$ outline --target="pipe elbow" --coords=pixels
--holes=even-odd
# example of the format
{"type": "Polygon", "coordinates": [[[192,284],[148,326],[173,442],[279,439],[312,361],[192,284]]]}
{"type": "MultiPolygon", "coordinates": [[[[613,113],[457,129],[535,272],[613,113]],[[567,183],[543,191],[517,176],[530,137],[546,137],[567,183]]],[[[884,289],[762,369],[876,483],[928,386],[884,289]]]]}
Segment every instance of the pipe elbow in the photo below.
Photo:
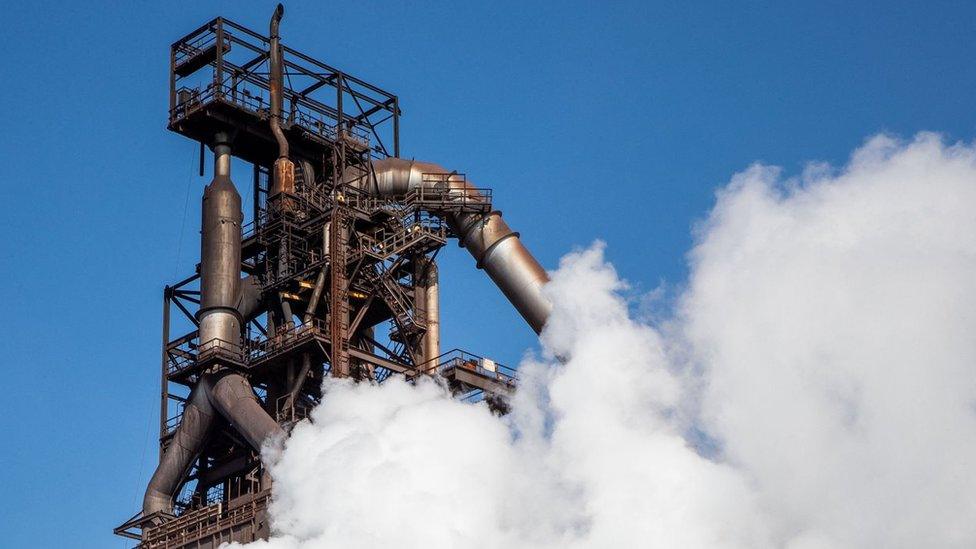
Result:
{"type": "Polygon", "coordinates": [[[224,375],[214,384],[211,395],[215,408],[225,417],[256,451],[261,451],[263,445],[270,440],[280,440],[284,438],[284,431],[262,406],[249,382],[239,374],[230,373],[224,375]]]}
{"type": "Polygon", "coordinates": [[[278,3],[273,13],[272,17],[270,21],[270,38],[277,38],[279,35],[279,25],[284,13],[284,7],[282,3],[278,3]]]}
{"type": "MultiPolygon", "coordinates": [[[[456,212],[447,207],[442,213],[457,235],[461,246],[466,248],[474,258],[479,269],[484,269],[537,334],[541,331],[550,313],[552,306],[541,287],[549,281],[548,275],[520,241],[519,234],[511,229],[503,219],[500,211],[492,211],[486,214],[456,212]]],[[[397,158],[374,160],[372,174],[367,178],[353,183],[370,193],[380,196],[399,196],[425,185],[433,187],[446,184],[449,191],[456,191],[459,198],[481,198],[477,189],[462,177],[429,178],[425,181],[424,174],[451,174],[455,173],[437,164],[397,158]]]]}
{"type": "Polygon", "coordinates": [[[182,480],[201,450],[206,437],[212,426],[214,411],[210,403],[210,381],[204,376],[191,393],[179,424],[148,485],[143,499],[143,515],[147,516],[157,512],[172,512],[173,502],[177,490],[182,480]]]}
{"type": "Polygon", "coordinates": [[[173,507],[171,494],[166,494],[155,488],[151,484],[147,489],[143,501],[143,516],[148,516],[155,513],[162,512],[171,512],[173,507]]]}

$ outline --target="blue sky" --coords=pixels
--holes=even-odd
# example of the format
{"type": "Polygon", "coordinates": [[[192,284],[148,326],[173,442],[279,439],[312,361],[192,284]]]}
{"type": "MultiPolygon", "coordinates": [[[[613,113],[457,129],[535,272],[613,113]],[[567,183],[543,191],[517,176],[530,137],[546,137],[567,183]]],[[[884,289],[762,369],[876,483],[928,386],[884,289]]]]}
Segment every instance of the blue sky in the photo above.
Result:
{"type": "MultiPolygon", "coordinates": [[[[461,9],[449,3],[289,2],[282,28],[285,43],[398,94],[403,110],[402,154],[457,168],[480,185],[493,187],[496,204],[546,267],[554,268],[561,254],[599,238],[608,242],[608,257],[639,292],[683,281],[692,224],[707,213],[717,188],[752,162],[763,161],[796,173],[809,160],[840,162],[868,136],[883,131],[905,136],[931,129],[968,142],[974,135],[976,5],[962,2],[830,2],[783,2],[642,2],[545,4],[489,1],[461,9]]],[[[4,547],[126,547],[110,530],[136,511],[155,459],[161,286],[191,272],[198,256],[199,197],[206,180],[194,175],[196,144],[166,130],[168,44],[218,14],[264,31],[273,2],[76,3],[21,2],[4,5],[0,28],[5,52],[0,58],[3,138],[0,142],[0,276],[3,389],[0,410],[0,513],[4,547]]],[[[459,346],[513,365],[533,343],[533,335],[462,249],[451,246],[442,255],[444,348],[459,346]]]]}

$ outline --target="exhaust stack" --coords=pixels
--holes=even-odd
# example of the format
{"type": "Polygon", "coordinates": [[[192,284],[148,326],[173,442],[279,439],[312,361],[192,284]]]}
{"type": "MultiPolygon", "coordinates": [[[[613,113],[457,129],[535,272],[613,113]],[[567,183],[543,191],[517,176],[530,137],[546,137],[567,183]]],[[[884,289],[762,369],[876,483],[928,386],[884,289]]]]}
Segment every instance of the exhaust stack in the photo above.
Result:
{"type": "Polygon", "coordinates": [[[284,13],[284,7],[279,2],[272,16],[270,23],[270,39],[269,44],[270,74],[269,81],[271,110],[270,117],[270,127],[278,146],[278,157],[274,165],[274,184],[271,195],[290,194],[295,194],[295,169],[294,164],[289,157],[289,144],[281,128],[283,96],[283,58],[279,32],[280,22],[284,13]]]}

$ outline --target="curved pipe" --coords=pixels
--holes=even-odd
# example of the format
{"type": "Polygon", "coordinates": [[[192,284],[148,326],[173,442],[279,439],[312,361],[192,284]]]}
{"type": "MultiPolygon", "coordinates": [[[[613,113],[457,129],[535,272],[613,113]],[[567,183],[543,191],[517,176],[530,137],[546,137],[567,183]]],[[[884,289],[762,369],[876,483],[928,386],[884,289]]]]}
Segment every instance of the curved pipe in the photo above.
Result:
{"type": "Polygon", "coordinates": [[[209,399],[210,387],[208,378],[202,378],[192,391],[184,408],[181,421],[174,435],[150,481],[145,494],[143,504],[144,517],[159,511],[171,512],[175,493],[202,448],[205,439],[213,424],[215,411],[209,399]]]}
{"type": "Polygon", "coordinates": [[[287,159],[289,155],[289,146],[280,125],[283,98],[282,97],[283,78],[282,69],[282,55],[280,43],[279,26],[284,13],[284,7],[279,2],[270,21],[270,42],[269,46],[270,72],[269,84],[271,109],[270,116],[270,126],[279,147],[279,158],[287,159]]]}
{"type": "MultiPolygon", "coordinates": [[[[448,210],[444,214],[452,228],[459,235],[460,245],[468,250],[474,258],[479,269],[484,269],[537,334],[542,331],[552,307],[550,301],[543,295],[542,288],[549,280],[548,275],[521,242],[518,233],[511,230],[502,218],[500,211],[492,211],[487,214],[473,213],[455,213],[448,210]]],[[[435,182],[424,182],[423,174],[444,174],[452,172],[434,163],[419,162],[397,158],[389,158],[373,161],[373,172],[366,181],[360,180],[359,184],[366,191],[381,196],[402,195],[421,186],[435,187],[435,182]]],[[[470,183],[459,177],[449,177],[447,183],[449,189],[457,191],[458,198],[476,199],[482,196],[470,183]]]]}
{"type": "Polygon", "coordinates": [[[224,416],[255,450],[260,452],[262,446],[269,438],[277,440],[284,436],[284,431],[272,417],[264,410],[251,385],[244,377],[235,373],[229,373],[221,377],[213,386],[211,393],[212,404],[224,416]]]}
{"type": "Polygon", "coordinates": [[[283,439],[284,431],[262,407],[249,382],[237,373],[227,373],[217,378],[216,383],[209,377],[202,377],[193,390],[184,409],[181,422],[174,435],[148,485],[143,502],[143,516],[161,511],[171,512],[175,493],[201,450],[218,412],[240,433],[254,450],[260,452],[265,441],[283,439]]]}

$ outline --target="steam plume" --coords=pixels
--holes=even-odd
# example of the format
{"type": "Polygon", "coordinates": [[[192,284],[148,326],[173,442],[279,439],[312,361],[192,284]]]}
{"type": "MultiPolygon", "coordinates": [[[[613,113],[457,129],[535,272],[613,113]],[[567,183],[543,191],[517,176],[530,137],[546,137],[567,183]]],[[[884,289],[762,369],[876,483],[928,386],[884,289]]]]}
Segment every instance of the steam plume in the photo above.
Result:
{"type": "Polygon", "coordinates": [[[248,545],[255,548],[438,547],[624,547],[715,548],[971,547],[976,545],[976,369],[976,214],[976,149],[968,145],[945,145],[936,135],[924,134],[905,144],[883,136],[872,139],[840,170],[814,165],[798,178],[783,180],[775,167],[755,166],[735,176],[697,231],[688,284],[669,319],[653,327],[636,319],[600,243],[565,256],[547,289],[556,307],[541,339],[541,352],[521,364],[521,385],[509,417],[497,419],[485,407],[452,401],[431,381],[411,386],[394,379],[378,387],[331,381],[311,421],[298,425],[282,450],[265,453],[275,479],[273,539],[248,545]]]}

